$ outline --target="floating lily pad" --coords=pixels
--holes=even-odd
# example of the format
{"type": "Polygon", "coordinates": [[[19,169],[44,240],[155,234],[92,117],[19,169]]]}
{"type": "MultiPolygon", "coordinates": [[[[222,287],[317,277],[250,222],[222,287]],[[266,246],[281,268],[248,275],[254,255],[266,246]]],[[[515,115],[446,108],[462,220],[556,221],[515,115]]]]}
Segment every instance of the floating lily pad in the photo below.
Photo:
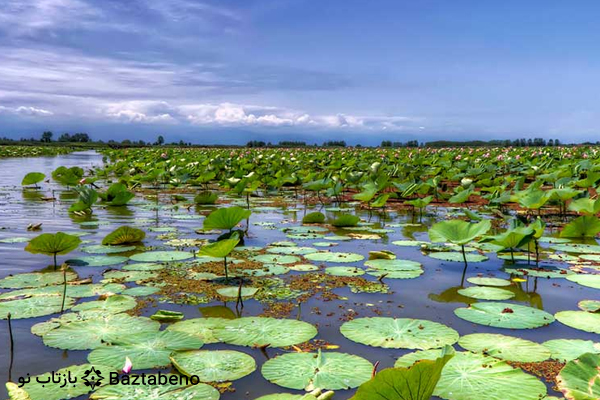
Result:
{"type": "Polygon", "coordinates": [[[559,244],[551,246],[555,250],[573,253],[580,254],[600,254],[600,245],[575,244],[567,243],[569,244],[559,244]]]}
{"type": "Polygon", "coordinates": [[[118,256],[85,256],[74,259],[70,259],[66,261],[67,264],[75,266],[88,266],[92,267],[101,266],[108,266],[120,264],[128,261],[128,257],[118,256]]]}
{"type": "Polygon", "coordinates": [[[58,348],[68,350],[84,350],[93,349],[103,345],[103,343],[111,343],[125,336],[134,335],[150,332],[157,332],[161,324],[144,317],[132,317],[126,314],[113,314],[96,318],[72,322],[52,330],[43,336],[44,344],[50,347],[58,348]]]}
{"type": "Polygon", "coordinates": [[[156,263],[131,263],[133,264],[128,264],[123,266],[121,269],[126,271],[129,270],[150,271],[154,271],[164,269],[165,267],[164,265],[156,263]]]}
{"type": "Polygon", "coordinates": [[[585,353],[593,353],[600,354],[600,343],[595,343],[591,340],[569,339],[557,339],[544,342],[543,345],[551,351],[551,358],[563,362],[567,362],[578,358],[585,353]]]}
{"type": "Polygon", "coordinates": [[[170,354],[174,351],[191,350],[199,349],[204,344],[201,339],[197,336],[186,333],[170,330],[172,331],[151,332],[139,333],[135,335],[126,335],[116,340],[109,346],[101,346],[92,351],[88,356],[88,361],[93,364],[97,364],[109,366],[120,370],[126,357],[130,358],[134,369],[139,370],[144,369],[161,368],[169,366],[171,362],[169,358],[170,354]]]}
{"type": "Polygon", "coordinates": [[[280,247],[270,247],[265,250],[269,253],[279,254],[292,255],[303,255],[313,253],[319,251],[316,249],[311,247],[307,247],[293,246],[284,247],[278,246],[280,247]]]}
{"type": "Polygon", "coordinates": [[[459,335],[455,330],[442,324],[426,320],[401,318],[372,317],[374,318],[358,318],[343,324],[340,329],[342,335],[353,341],[375,347],[392,348],[423,349],[431,349],[453,344],[458,341],[459,335]]]}
{"type": "Polygon", "coordinates": [[[373,365],[365,359],[357,356],[344,353],[326,352],[316,353],[287,353],[271,359],[264,363],[261,371],[264,378],[273,383],[286,388],[301,390],[303,389],[310,390],[317,388],[325,390],[342,390],[357,387],[370,379],[373,369],[373,365]]]}
{"type": "Polygon", "coordinates": [[[600,311],[600,301],[596,300],[583,300],[578,303],[578,306],[581,310],[594,313],[600,311]]]}
{"type": "MultiPolygon", "coordinates": [[[[456,252],[452,251],[452,252],[441,251],[439,252],[432,252],[426,255],[432,258],[445,261],[458,262],[464,262],[463,254],[460,252],[456,252]]],[[[477,253],[466,253],[465,255],[467,262],[471,263],[474,262],[482,262],[488,260],[488,257],[477,253]]]]}
{"type": "Polygon", "coordinates": [[[125,295],[114,295],[108,297],[104,300],[91,301],[78,304],[71,310],[78,312],[93,312],[99,314],[117,314],[134,308],[137,304],[135,298],[125,295]]]}
{"type": "Polygon", "coordinates": [[[24,387],[32,400],[59,400],[75,398],[91,392],[92,388],[84,384],[83,376],[95,378],[97,371],[104,379],[101,384],[109,383],[107,379],[113,369],[107,366],[84,364],[82,365],[75,365],[54,371],[54,375],[51,373],[47,373],[37,376],[30,377],[30,382],[24,387]],[[57,377],[68,376],[77,383],[73,384],[65,384],[63,379],[58,383],[53,383],[51,379],[55,376],[57,377]],[[90,373],[88,371],[92,371],[92,366],[95,370],[90,373]],[[39,383],[41,382],[49,382],[47,383],[39,383]]]}
{"type": "MultiPolygon", "coordinates": [[[[220,394],[218,390],[209,385],[201,383],[195,384],[191,386],[181,385],[173,385],[169,383],[165,385],[160,384],[156,385],[135,385],[118,383],[117,385],[111,385],[103,387],[90,395],[90,400],[219,400],[220,394]]],[[[179,375],[163,375],[167,383],[173,379],[177,382],[181,382],[179,375]]],[[[148,382],[152,380],[154,376],[146,375],[146,381],[148,382]]],[[[159,377],[155,376],[154,381],[159,382],[159,377]]],[[[129,382],[134,381],[131,376],[129,382]]]]}
{"type": "Polygon", "coordinates": [[[104,273],[104,278],[109,281],[116,280],[127,282],[137,282],[142,281],[156,277],[157,273],[153,271],[128,271],[116,270],[112,270],[104,273]]]}
{"type": "Polygon", "coordinates": [[[256,368],[256,364],[253,358],[247,354],[241,352],[228,350],[207,351],[205,350],[197,350],[193,351],[176,352],[172,354],[171,361],[176,368],[183,374],[188,376],[197,375],[201,382],[220,382],[237,380],[253,372],[256,368]]]}
{"type": "Polygon", "coordinates": [[[497,358],[508,361],[523,362],[539,362],[547,360],[551,354],[550,350],[540,344],[520,338],[496,334],[488,334],[483,333],[479,334],[472,334],[461,337],[458,343],[462,347],[472,352],[485,354],[497,358]]]}
{"type": "Polygon", "coordinates": [[[513,292],[503,289],[492,287],[485,287],[474,286],[466,288],[457,290],[458,294],[468,297],[477,299],[486,300],[507,300],[512,298],[516,295],[513,292]]]}
{"type": "Polygon", "coordinates": [[[137,254],[130,257],[131,260],[141,262],[149,262],[153,263],[158,262],[166,262],[179,261],[189,259],[193,257],[192,253],[188,252],[180,251],[150,251],[137,254]]]}
{"type": "MultiPolygon", "coordinates": [[[[41,295],[23,299],[4,301],[0,302],[0,319],[7,319],[7,314],[10,313],[12,319],[21,319],[38,317],[52,314],[60,312],[63,302],[63,297],[60,295],[41,295]]],[[[64,310],[68,309],[72,307],[75,301],[71,298],[66,297],[64,303],[64,310]]]]}
{"type": "Polygon", "coordinates": [[[0,240],[0,243],[12,244],[15,243],[24,243],[29,242],[30,238],[24,237],[12,237],[8,238],[5,238],[0,240]]]}
{"type": "MultiPolygon", "coordinates": [[[[24,273],[10,276],[0,279],[0,288],[11,289],[36,288],[40,287],[60,284],[64,282],[64,277],[63,272],[57,271],[58,272],[36,273],[24,273]]],[[[77,279],[77,275],[73,272],[68,271],[66,274],[67,281],[72,281],[77,279]]]]}
{"type": "Polygon", "coordinates": [[[578,360],[569,361],[565,367],[561,370],[556,379],[557,385],[559,389],[565,396],[569,400],[595,400],[600,398],[600,355],[588,353],[583,355],[578,360]]]}
{"type": "Polygon", "coordinates": [[[291,270],[287,266],[275,264],[265,264],[262,268],[254,269],[244,269],[240,271],[243,275],[248,276],[252,276],[256,277],[276,275],[282,275],[287,273],[291,270]]]}
{"type": "MultiPolygon", "coordinates": [[[[66,293],[67,297],[78,298],[93,297],[106,294],[113,294],[122,292],[125,288],[125,286],[120,284],[96,284],[74,285],[68,284],[66,288],[66,293]]],[[[53,285],[36,288],[22,289],[4,293],[0,295],[0,300],[4,300],[27,296],[52,295],[62,295],[64,291],[64,285],[53,285]]]]}
{"type": "Polygon", "coordinates": [[[394,241],[391,243],[398,246],[407,247],[420,247],[423,245],[427,245],[428,243],[429,242],[414,240],[400,240],[398,241],[394,241]]]}
{"type": "Polygon", "coordinates": [[[119,253],[131,251],[136,249],[136,246],[119,246],[97,245],[93,245],[87,246],[79,248],[82,252],[93,254],[106,254],[119,253]]]}
{"type": "Polygon", "coordinates": [[[214,333],[216,329],[221,327],[229,321],[228,319],[211,317],[212,318],[198,318],[181,321],[169,326],[166,330],[170,330],[192,334],[198,337],[207,344],[213,343],[217,343],[221,340],[215,337],[214,333]]]}
{"type": "MultiPolygon", "coordinates": [[[[544,398],[547,392],[545,384],[533,376],[525,373],[518,368],[514,368],[505,362],[488,356],[466,352],[457,352],[453,358],[448,362],[442,371],[442,375],[433,394],[444,399],[461,400],[536,400],[544,398]]],[[[408,367],[418,360],[423,359],[434,360],[441,356],[441,350],[428,350],[408,354],[400,358],[396,363],[395,367],[408,367]]]]}
{"type": "Polygon", "coordinates": [[[600,275],[580,274],[572,274],[567,277],[568,280],[576,283],[580,285],[596,289],[600,289],[600,275]]]}
{"type": "Polygon", "coordinates": [[[472,277],[467,279],[467,281],[473,284],[487,286],[496,286],[500,287],[509,286],[512,284],[509,280],[497,278],[485,277],[472,277]]]}
{"type": "Polygon", "coordinates": [[[262,255],[259,255],[249,258],[253,261],[269,264],[291,264],[299,262],[301,258],[291,255],[277,255],[266,254],[262,255]]]}
{"type": "Polygon", "coordinates": [[[473,304],[466,308],[460,308],[453,311],[458,317],[468,321],[482,325],[510,329],[532,329],[541,327],[554,322],[554,317],[547,312],[530,307],[515,304],[498,302],[490,302],[486,303],[479,303],[473,304]]]}
{"type": "Polygon", "coordinates": [[[300,272],[315,271],[319,270],[319,267],[311,264],[295,264],[297,265],[292,265],[288,267],[291,270],[300,272]]]}
{"type": "Polygon", "coordinates": [[[245,317],[243,318],[235,319],[216,327],[213,331],[214,336],[223,342],[236,345],[247,346],[260,346],[269,345],[272,347],[282,347],[289,346],[305,342],[317,335],[317,329],[312,325],[306,322],[288,319],[280,319],[261,317],[245,317]]]}
{"type": "Polygon", "coordinates": [[[122,294],[130,296],[138,297],[147,296],[154,294],[160,291],[160,289],[156,287],[144,286],[137,286],[135,287],[129,288],[123,291],[122,294]]]}
{"type": "Polygon", "coordinates": [[[359,268],[355,267],[329,267],[325,269],[325,273],[336,276],[360,276],[365,274],[365,271],[359,268]]]}
{"type": "Polygon", "coordinates": [[[364,259],[364,256],[354,253],[330,252],[318,252],[305,255],[305,258],[312,261],[326,262],[337,263],[350,263],[360,261],[364,259]]]}
{"type": "Polygon", "coordinates": [[[575,329],[581,330],[594,333],[600,334],[600,314],[596,313],[591,313],[583,311],[562,311],[555,314],[556,319],[560,322],[575,329]]]}
{"type": "Polygon", "coordinates": [[[566,269],[556,267],[546,266],[538,268],[528,267],[521,267],[517,265],[512,265],[514,266],[505,267],[504,271],[509,274],[513,274],[517,275],[544,278],[554,279],[567,278],[573,272],[566,269]]]}

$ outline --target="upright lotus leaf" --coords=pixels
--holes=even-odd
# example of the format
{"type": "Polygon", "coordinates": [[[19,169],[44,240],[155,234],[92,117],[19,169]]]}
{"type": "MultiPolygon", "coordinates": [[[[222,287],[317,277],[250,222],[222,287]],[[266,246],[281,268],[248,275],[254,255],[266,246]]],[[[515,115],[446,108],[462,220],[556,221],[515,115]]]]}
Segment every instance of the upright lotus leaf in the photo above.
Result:
{"type": "Polygon", "coordinates": [[[7,382],[6,385],[6,389],[8,393],[9,397],[9,400],[32,400],[28,393],[23,389],[16,384],[11,382],[7,382]]]}
{"type": "Polygon", "coordinates": [[[134,335],[126,335],[113,341],[112,345],[102,346],[95,349],[88,356],[89,363],[110,366],[116,369],[121,368],[126,357],[129,357],[135,370],[162,368],[169,366],[171,362],[169,357],[173,351],[192,350],[198,349],[204,345],[203,341],[197,336],[187,333],[170,330],[156,332],[144,332],[134,335]]]}
{"type": "Polygon", "coordinates": [[[97,318],[86,319],[63,325],[43,335],[43,341],[46,346],[68,350],[87,350],[99,347],[106,343],[111,343],[129,335],[136,335],[149,332],[158,332],[161,324],[144,317],[133,317],[123,313],[102,316],[97,318]]]}
{"type": "Polygon", "coordinates": [[[524,208],[537,210],[543,207],[551,198],[551,194],[539,189],[529,190],[524,193],[517,198],[518,203],[524,208]]]}
{"type": "Polygon", "coordinates": [[[600,218],[595,216],[585,215],[577,218],[564,226],[560,234],[560,237],[569,238],[577,238],[575,237],[584,238],[593,238],[600,233],[600,218]]]}
{"type": "Polygon", "coordinates": [[[554,317],[547,312],[530,307],[510,303],[494,302],[472,304],[466,308],[458,308],[454,312],[458,317],[468,321],[482,325],[508,329],[532,329],[541,327],[550,324],[554,321],[554,317]]]}
{"type": "Polygon", "coordinates": [[[357,225],[360,220],[360,218],[354,215],[348,214],[342,214],[331,223],[334,227],[353,227],[357,225]]]}
{"type": "Polygon", "coordinates": [[[59,183],[63,185],[69,186],[73,186],[77,185],[82,178],[84,174],[84,170],[79,167],[74,167],[68,168],[61,166],[52,172],[52,178],[59,183]]]}
{"type": "Polygon", "coordinates": [[[575,329],[577,329],[598,334],[600,334],[600,314],[596,313],[591,313],[583,311],[561,311],[555,314],[556,319],[560,322],[575,329]]]}
{"type": "MultiPolygon", "coordinates": [[[[169,383],[165,384],[147,385],[132,385],[134,375],[129,376],[129,384],[121,383],[114,385],[106,385],[90,395],[90,400],[219,400],[220,394],[218,390],[207,384],[200,383],[189,386],[169,383]]],[[[163,376],[146,375],[146,382],[160,382],[161,378],[168,382],[173,378],[176,382],[180,382],[180,376],[173,374],[161,375],[163,376]]]]}
{"type": "Polygon", "coordinates": [[[592,216],[597,215],[600,211],[600,198],[595,199],[591,199],[586,197],[587,198],[582,198],[575,200],[570,203],[568,209],[583,214],[592,216]]]}
{"type": "Polygon", "coordinates": [[[503,249],[509,249],[511,252],[511,256],[514,262],[513,250],[526,245],[533,239],[535,232],[534,228],[530,226],[526,227],[516,227],[508,230],[501,234],[492,236],[488,236],[481,240],[484,242],[489,242],[495,245],[499,246],[503,249]]]}
{"type": "Polygon", "coordinates": [[[217,202],[218,198],[218,194],[214,192],[208,191],[203,191],[194,197],[194,203],[197,204],[201,205],[214,204],[217,202]]]}
{"type": "MultiPolygon", "coordinates": [[[[503,361],[484,355],[467,352],[457,352],[444,368],[440,379],[433,394],[443,399],[456,400],[539,400],[545,398],[547,390],[545,384],[533,376],[525,373],[520,368],[515,368],[503,361]]],[[[412,365],[416,361],[424,359],[435,360],[441,356],[443,350],[428,350],[407,354],[396,361],[395,367],[404,367],[412,365]]]]}
{"type": "Polygon", "coordinates": [[[102,241],[102,245],[119,245],[137,243],[141,242],[145,237],[145,232],[140,229],[127,226],[122,226],[107,235],[102,241]]]}
{"type": "Polygon", "coordinates": [[[239,237],[237,235],[233,235],[233,238],[229,239],[225,239],[203,246],[200,250],[198,254],[202,256],[216,257],[223,258],[224,262],[224,267],[226,282],[228,281],[227,257],[240,241],[239,237]]]}
{"type": "Polygon", "coordinates": [[[547,360],[551,355],[550,350],[540,344],[520,338],[496,334],[476,333],[462,336],[458,342],[460,346],[472,352],[480,353],[504,360],[518,362],[541,362],[547,360]]]}
{"type": "Polygon", "coordinates": [[[7,319],[7,314],[11,314],[11,319],[21,319],[38,317],[61,312],[62,309],[68,309],[72,307],[75,301],[71,298],[67,297],[64,300],[64,308],[63,305],[63,296],[62,295],[40,295],[21,299],[5,301],[0,301],[0,319],[7,319]]]}
{"type": "Polygon", "coordinates": [[[432,242],[449,242],[460,245],[464,245],[472,241],[476,238],[484,235],[491,229],[491,223],[488,219],[475,224],[456,219],[456,220],[441,221],[433,225],[429,230],[429,235],[432,242]]]}
{"type": "Polygon", "coordinates": [[[370,380],[362,384],[358,389],[356,393],[350,400],[428,400],[430,399],[441,376],[443,368],[454,356],[454,348],[447,346],[441,351],[441,357],[434,360],[421,360],[409,367],[389,368],[383,370],[378,373],[370,380]]]}
{"type": "Polygon", "coordinates": [[[37,188],[37,183],[41,182],[45,179],[46,175],[42,173],[38,172],[31,172],[27,174],[26,174],[21,183],[22,186],[35,185],[37,188]]]}
{"type": "Polygon", "coordinates": [[[595,343],[591,340],[569,339],[557,339],[544,342],[543,345],[551,351],[551,358],[562,362],[566,362],[577,359],[582,355],[588,353],[600,354],[600,343],[595,343]]]}
{"type": "Polygon", "coordinates": [[[79,185],[73,189],[78,193],[79,197],[78,201],[69,207],[69,212],[83,212],[88,214],[92,214],[92,207],[98,199],[98,193],[92,188],[88,186],[79,185]]]}
{"type": "Polygon", "coordinates": [[[81,365],[75,365],[60,369],[40,375],[30,377],[30,383],[26,384],[25,388],[32,400],[60,400],[76,398],[84,395],[90,392],[92,388],[86,385],[82,377],[97,378],[102,377],[101,385],[107,385],[109,374],[115,370],[109,367],[98,365],[85,364],[81,365]],[[74,380],[76,380],[76,384],[65,384],[65,379],[60,379],[58,383],[54,383],[52,377],[69,377],[74,380]]]}
{"type": "Polygon", "coordinates": [[[375,347],[392,348],[423,349],[429,349],[442,347],[456,343],[459,338],[458,332],[442,324],[426,320],[401,318],[373,317],[371,318],[358,318],[344,323],[340,328],[340,332],[347,338],[353,341],[375,347]]]}
{"type": "Polygon", "coordinates": [[[570,361],[567,364],[559,373],[556,380],[558,388],[564,395],[567,400],[596,400],[600,398],[600,354],[587,353],[583,355],[578,359],[570,361]]]}
{"type": "Polygon", "coordinates": [[[365,359],[357,356],[344,353],[328,352],[320,352],[316,353],[289,353],[278,356],[267,361],[263,365],[261,371],[264,378],[273,383],[286,388],[301,390],[312,390],[316,388],[324,390],[343,390],[358,387],[372,377],[373,365],[365,359]]]}
{"type": "Polygon", "coordinates": [[[311,212],[304,216],[302,220],[302,223],[307,224],[319,223],[323,223],[325,220],[325,216],[323,213],[319,212],[311,212]]]}
{"type": "Polygon", "coordinates": [[[241,352],[229,350],[218,350],[214,351],[200,350],[188,351],[174,352],[171,356],[171,361],[178,371],[187,376],[197,375],[201,382],[221,382],[237,380],[252,373],[256,368],[255,360],[247,354],[241,352]]]}
{"type": "Polygon", "coordinates": [[[122,183],[114,183],[104,192],[98,193],[100,197],[103,201],[109,205],[114,206],[122,206],[126,205],[129,201],[135,197],[135,194],[127,189],[127,186],[122,183]]]}
{"type": "Polygon", "coordinates": [[[56,256],[67,254],[76,249],[82,241],[79,237],[61,232],[54,233],[56,234],[44,233],[32,239],[25,248],[25,250],[33,254],[43,254],[53,256],[55,269],[57,266],[56,256]]]}
{"type": "Polygon", "coordinates": [[[241,221],[250,217],[252,211],[237,206],[217,209],[208,215],[204,221],[203,225],[204,229],[224,229],[231,230],[237,226],[241,221]]]}
{"type": "Polygon", "coordinates": [[[261,317],[245,317],[229,321],[214,329],[214,336],[223,342],[236,345],[247,346],[261,346],[270,345],[270,347],[282,347],[294,345],[308,341],[317,335],[317,329],[312,325],[306,322],[288,319],[280,319],[261,317]]]}

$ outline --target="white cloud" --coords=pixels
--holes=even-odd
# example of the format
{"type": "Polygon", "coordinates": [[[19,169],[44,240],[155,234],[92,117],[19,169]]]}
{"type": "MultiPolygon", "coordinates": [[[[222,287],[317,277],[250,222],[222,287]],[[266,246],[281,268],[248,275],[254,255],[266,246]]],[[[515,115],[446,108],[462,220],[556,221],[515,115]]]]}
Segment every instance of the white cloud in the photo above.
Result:
{"type": "Polygon", "coordinates": [[[0,113],[5,113],[26,116],[51,116],[55,114],[48,110],[38,108],[30,106],[24,106],[12,107],[0,106],[0,113]]]}

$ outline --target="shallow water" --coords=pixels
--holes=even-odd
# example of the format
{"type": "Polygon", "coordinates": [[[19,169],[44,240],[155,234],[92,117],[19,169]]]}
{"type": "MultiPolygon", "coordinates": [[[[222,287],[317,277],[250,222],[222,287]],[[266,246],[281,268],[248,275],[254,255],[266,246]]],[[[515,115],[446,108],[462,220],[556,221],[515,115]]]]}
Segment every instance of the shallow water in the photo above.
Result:
{"type": "MultiPolygon", "coordinates": [[[[386,279],[391,289],[391,294],[354,294],[348,289],[340,289],[335,292],[348,300],[324,302],[313,298],[299,310],[299,319],[318,325],[320,339],[340,346],[338,351],[362,356],[373,362],[380,361],[380,369],[392,366],[396,359],[411,350],[380,349],[354,343],[340,335],[339,328],[348,312],[354,311],[357,317],[382,316],[418,318],[440,322],[455,329],[462,335],[473,333],[498,333],[517,336],[538,342],[561,338],[597,340],[597,335],[566,327],[557,321],[549,326],[532,330],[510,330],[491,328],[473,324],[456,317],[452,311],[465,305],[463,297],[454,294],[461,285],[463,269],[462,263],[442,262],[423,255],[417,248],[400,247],[390,243],[395,240],[405,239],[428,240],[425,228],[399,227],[379,240],[363,240],[341,241],[331,250],[361,253],[367,258],[370,250],[391,250],[400,258],[422,262],[425,273],[416,279],[402,280],[386,279]]],[[[35,237],[39,232],[26,232],[28,223],[43,223],[43,232],[79,231],[83,228],[66,213],[72,199],[63,188],[53,183],[44,183],[39,191],[23,190],[19,184],[26,172],[39,171],[49,176],[59,165],[89,167],[102,164],[102,157],[94,152],[83,152],[62,156],[0,160],[0,239],[17,236],[35,237]],[[55,203],[41,201],[40,197],[53,195],[59,200],[55,203]]],[[[52,316],[14,320],[15,356],[11,374],[13,380],[28,373],[34,375],[76,364],[85,363],[88,351],[64,351],[44,346],[40,338],[30,333],[30,327],[52,316]]],[[[96,207],[93,218],[108,223],[84,228],[89,234],[82,238],[97,243],[118,225],[130,224],[140,219],[153,220],[143,228],[159,225],[176,226],[183,238],[199,238],[193,231],[202,226],[202,221],[175,219],[171,210],[150,211],[134,206],[109,209],[96,207]]],[[[523,302],[514,302],[541,308],[552,314],[564,310],[576,310],[578,301],[598,298],[597,291],[582,287],[563,279],[537,279],[537,285],[531,277],[518,291],[523,302]]],[[[260,366],[266,359],[259,349],[210,343],[202,349],[233,349],[253,355],[259,367],[254,373],[233,383],[236,392],[222,394],[222,399],[253,399],[265,394],[281,392],[293,392],[269,383],[260,375],[260,366]]],[[[247,246],[263,246],[274,241],[289,240],[279,229],[268,229],[252,224],[261,221],[274,222],[278,228],[298,225],[305,211],[293,212],[282,210],[254,211],[251,217],[250,236],[246,241],[247,246]]],[[[50,263],[49,257],[25,253],[23,243],[7,244],[0,243],[0,277],[43,269],[50,263]]],[[[501,269],[505,262],[490,254],[490,260],[482,263],[471,263],[466,273],[467,278],[478,274],[509,278],[501,269]]],[[[0,320],[0,382],[7,382],[9,373],[9,338],[6,320],[0,320]]],[[[160,308],[183,311],[188,319],[201,317],[200,306],[159,304],[160,308]]],[[[91,275],[96,282],[107,267],[74,267],[82,279],[91,275]]],[[[262,309],[262,304],[254,300],[246,300],[242,316],[258,315],[262,309]]],[[[412,222],[412,215],[387,214],[387,222],[400,223],[412,222]]],[[[381,225],[386,223],[380,215],[357,211],[357,215],[381,225]]],[[[446,211],[431,209],[423,223],[429,224],[446,211]]],[[[156,238],[157,233],[149,232],[144,244],[163,244],[156,238]]],[[[59,258],[59,262],[85,254],[77,251],[59,258]]],[[[235,312],[234,304],[212,303],[201,306],[225,306],[235,312]]],[[[342,399],[350,397],[351,392],[339,391],[334,398],[342,399]]],[[[303,246],[309,246],[317,240],[297,240],[303,246]]],[[[267,349],[268,356],[273,356],[282,350],[267,349]]],[[[7,397],[3,384],[0,390],[0,398],[7,397]]],[[[151,307],[143,314],[150,315],[156,311],[151,307]]],[[[363,262],[343,265],[362,266],[363,262]]],[[[295,208],[302,209],[303,205],[299,202],[295,208]]],[[[189,212],[179,209],[178,214],[189,212]]],[[[295,311],[291,318],[298,317],[295,311]]]]}

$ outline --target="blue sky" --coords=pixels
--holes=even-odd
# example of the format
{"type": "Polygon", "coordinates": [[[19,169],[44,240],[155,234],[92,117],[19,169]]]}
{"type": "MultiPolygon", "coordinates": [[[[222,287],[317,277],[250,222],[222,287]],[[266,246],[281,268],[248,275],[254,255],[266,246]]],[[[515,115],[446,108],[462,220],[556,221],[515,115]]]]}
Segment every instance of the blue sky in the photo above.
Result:
{"type": "Polygon", "coordinates": [[[487,1],[443,0],[397,1],[221,0],[2,0],[0,8],[0,136],[37,136],[44,128],[59,132],[87,131],[96,139],[153,139],[160,133],[169,141],[181,139],[198,143],[232,143],[255,139],[274,141],[299,139],[319,143],[327,139],[344,139],[351,143],[375,144],[386,138],[393,141],[447,139],[537,137],[560,138],[563,142],[597,140],[600,122],[600,30],[597,26],[600,4],[596,1],[520,0],[487,1]]]}

